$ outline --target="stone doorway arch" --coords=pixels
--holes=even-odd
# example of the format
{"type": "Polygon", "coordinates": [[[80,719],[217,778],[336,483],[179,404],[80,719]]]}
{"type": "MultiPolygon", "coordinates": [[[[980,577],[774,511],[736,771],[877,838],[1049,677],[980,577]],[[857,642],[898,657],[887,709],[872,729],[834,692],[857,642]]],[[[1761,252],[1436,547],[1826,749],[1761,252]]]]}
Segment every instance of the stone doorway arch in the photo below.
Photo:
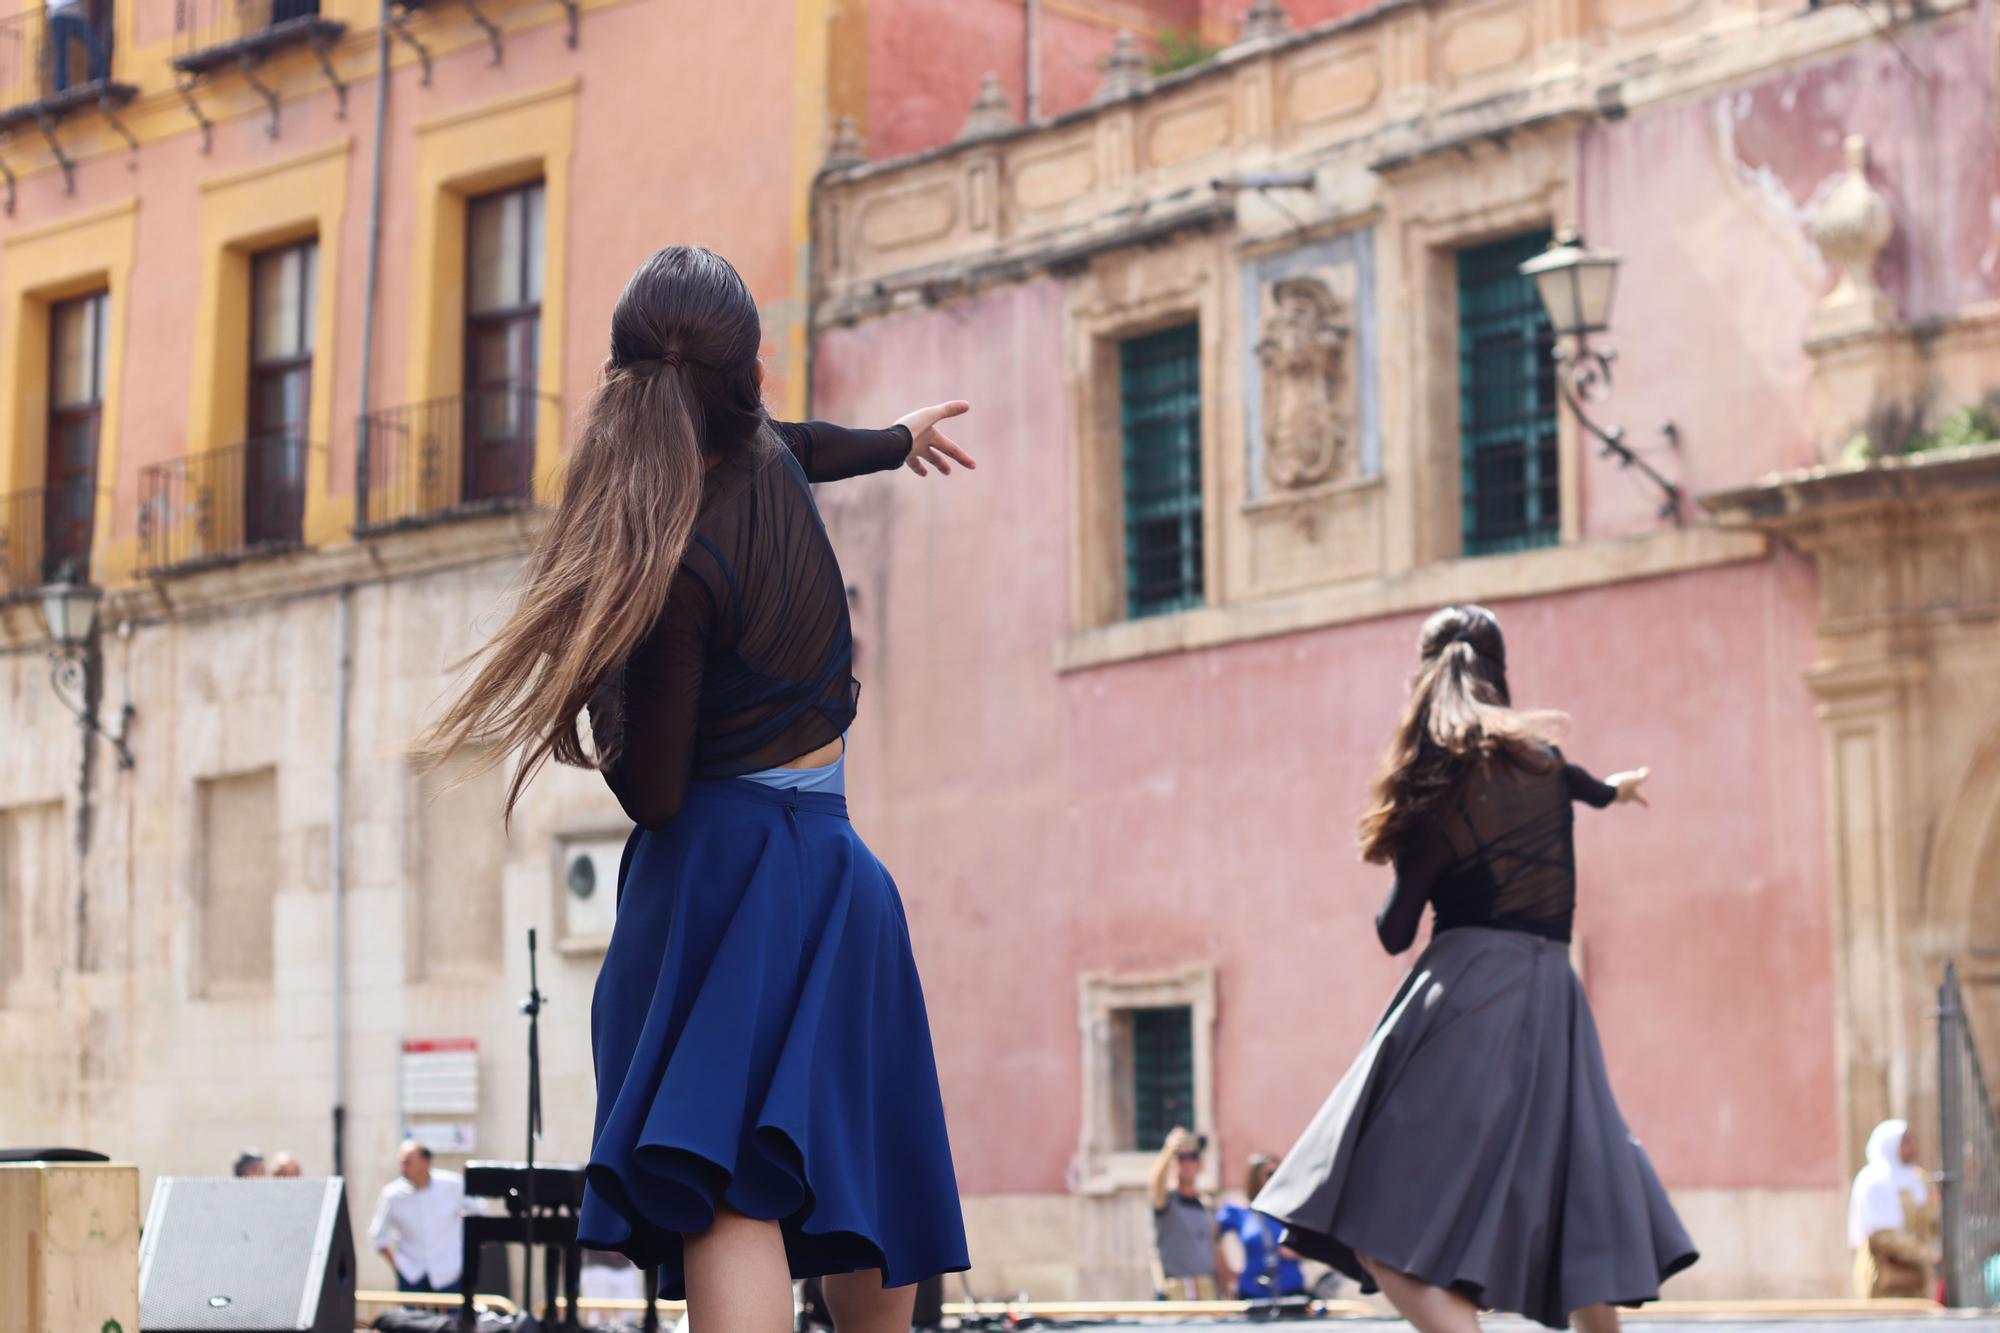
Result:
{"type": "MultiPolygon", "coordinates": [[[[1937,984],[1947,960],[1957,962],[1983,1070],[1990,1083],[2000,1072],[2000,720],[1990,719],[1971,762],[1944,801],[1925,881],[1916,943],[1927,982],[1937,984]]],[[[1935,1070],[1925,1081],[1926,1097],[1935,1104],[1935,1070]]]]}

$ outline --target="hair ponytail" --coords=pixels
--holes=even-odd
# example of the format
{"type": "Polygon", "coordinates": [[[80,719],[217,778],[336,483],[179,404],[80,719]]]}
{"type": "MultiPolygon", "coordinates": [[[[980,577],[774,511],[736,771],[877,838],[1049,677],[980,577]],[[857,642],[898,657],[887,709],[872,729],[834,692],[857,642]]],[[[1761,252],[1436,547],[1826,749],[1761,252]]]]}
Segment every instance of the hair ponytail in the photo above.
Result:
{"type": "Polygon", "coordinates": [[[1420,635],[1420,666],[1412,681],[1408,701],[1374,783],[1372,804],[1360,820],[1358,834],[1364,859],[1377,864],[1392,861],[1414,829],[1477,765],[1503,754],[1532,769],[1549,765],[1548,748],[1567,725],[1563,714],[1548,711],[1520,712],[1513,709],[1506,674],[1504,641],[1496,617],[1480,606],[1451,606],[1429,617],[1420,635]]]}
{"type": "Polygon", "coordinates": [[[531,555],[518,603],[496,636],[461,667],[477,665],[471,681],[419,743],[420,758],[434,769],[469,748],[479,752],[473,772],[488,770],[516,750],[522,754],[505,802],[508,817],[529,781],[547,760],[593,768],[611,758],[586,752],[576,721],[596,691],[653,628],[690,539],[700,506],[707,457],[747,445],[763,422],[756,357],[761,335],[755,307],[736,272],[716,254],[696,247],[674,247],[654,255],[629,282],[614,314],[611,365],[589,401],[553,516],[531,555]]]}

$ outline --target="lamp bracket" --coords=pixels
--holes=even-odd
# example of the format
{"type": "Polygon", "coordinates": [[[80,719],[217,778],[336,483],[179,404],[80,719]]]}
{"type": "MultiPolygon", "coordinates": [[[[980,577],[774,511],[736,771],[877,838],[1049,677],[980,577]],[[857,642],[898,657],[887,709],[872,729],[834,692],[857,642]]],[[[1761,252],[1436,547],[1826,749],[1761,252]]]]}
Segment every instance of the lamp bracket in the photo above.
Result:
{"type": "Polygon", "coordinates": [[[127,738],[135,710],[129,700],[120,708],[115,728],[107,730],[100,722],[89,702],[89,684],[90,662],[86,652],[56,649],[51,652],[51,684],[59,700],[82,724],[86,730],[104,738],[117,752],[120,768],[128,770],[134,767],[134,759],[127,745],[127,738]]]}
{"type": "MultiPolygon", "coordinates": [[[[1560,392],[1580,426],[1599,442],[1604,456],[1616,459],[1621,468],[1637,468],[1663,496],[1659,516],[1670,519],[1678,526],[1684,523],[1680,488],[1625,443],[1625,430],[1618,425],[1601,425],[1584,409],[1585,402],[1602,402],[1608,397],[1612,383],[1612,364],[1616,353],[1592,347],[1587,334],[1575,336],[1574,346],[1559,340],[1552,354],[1558,365],[1557,380],[1560,392]]],[[[1678,428],[1670,421],[1661,425],[1661,436],[1668,447],[1678,449],[1680,442],[1678,428]]]]}

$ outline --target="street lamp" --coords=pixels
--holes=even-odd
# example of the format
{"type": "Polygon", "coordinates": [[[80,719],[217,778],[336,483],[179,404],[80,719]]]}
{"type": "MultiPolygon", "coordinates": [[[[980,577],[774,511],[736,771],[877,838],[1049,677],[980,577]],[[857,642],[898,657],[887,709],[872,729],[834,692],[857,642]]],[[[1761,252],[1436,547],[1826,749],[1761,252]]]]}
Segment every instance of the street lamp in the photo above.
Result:
{"type": "MultiPolygon", "coordinates": [[[[1682,522],[1679,488],[1625,444],[1623,427],[1599,425],[1584,409],[1584,402],[1600,402],[1609,395],[1615,352],[1592,346],[1590,334],[1608,331],[1619,260],[1616,254],[1588,249],[1574,229],[1564,229],[1544,253],[1520,265],[1518,271],[1531,280],[1553,327],[1559,389],[1580,425],[1601,443],[1605,456],[1616,458],[1621,467],[1637,467],[1663,494],[1660,516],[1682,522]]],[[[1660,431],[1668,447],[1678,447],[1679,437],[1674,423],[1664,423],[1660,431]]]]}
{"type": "Polygon", "coordinates": [[[106,730],[98,720],[91,687],[93,669],[96,663],[95,631],[102,590],[90,585],[62,582],[46,586],[41,593],[42,614],[49,637],[52,669],[51,684],[59,700],[77,717],[87,731],[104,737],[116,750],[121,768],[130,769],[135,764],[125,739],[135,710],[129,701],[122,706],[116,730],[106,730]]]}

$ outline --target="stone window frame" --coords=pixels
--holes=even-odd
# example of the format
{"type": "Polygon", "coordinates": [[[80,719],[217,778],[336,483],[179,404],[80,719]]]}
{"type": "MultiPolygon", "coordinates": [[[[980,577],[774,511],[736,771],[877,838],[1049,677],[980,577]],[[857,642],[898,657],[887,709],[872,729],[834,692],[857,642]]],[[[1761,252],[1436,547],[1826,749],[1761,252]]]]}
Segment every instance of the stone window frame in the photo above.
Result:
{"type": "Polygon", "coordinates": [[[1213,237],[1195,237],[1182,242],[1103,254],[1073,283],[1065,316],[1075,448],[1071,452],[1073,511],[1071,578],[1072,625],[1079,630],[1129,623],[1170,624],[1221,603],[1225,579],[1226,508],[1233,502],[1225,471],[1225,425],[1223,407],[1230,389],[1226,354],[1232,334],[1222,281],[1223,265],[1213,237]],[[1127,339],[1194,322],[1199,328],[1202,469],[1203,602],[1189,609],[1129,620],[1125,585],[1120,346],[1127,339]],[[1171,279],[1155,281],[1165,271],[1171,279]]]}
{"type": "Polygon", "coordinates": [[[1088,971],[1078,977],[1082,1101],[1078,1152],[1072,1169],[1071,1191],[1084,1195],[1144,1190],[1159,1148],[1120,1149],[1112,1118],[1117,1099],[1111,1080],[1116,1074],[1111,1023],[1116,1012],[1145,1008],[1186,1005],[1192,1012],[1195,1124],[1187,1127],[1210,1137],[1199,1184],[1211,1193],[1220,1187],[1219,1150],[1215,1100],[1217,969],[1213,963],[1191,963],[1178,968],[1143,972],[1088,971]]]}
{"type": "Polygon", "coordinates": [[[284,823],[287,772],[282,764],[274,761],[196,773],[189,793],[193,832],[187,843],[189,884],[192,891],[187,921],[185,995],[194,1002],[264,1001],[276,997],[282,989],[280,899],[288,884],[297,882],[288,859],[284,823]],[[212,969],[208,934],[212,904],[209,880],[212,827],[210,822],[211,794],[219,785],[269,776],[277,825],[271,832],[276,854],[268,871],[274,878],[270,896],[272,914],[271,978],[249,980],[217,977],[212,969]]]}
{"type": "MultiPolygon", "coordinates": [[[[1385,248],[1402,269],[1400,286],[1408,293],[1406,328],[1385,334],[1384,367],[1402,359],[1408,382],[1383,386],[1408,414],[1407,429],[1385,431],[1383,472],[1409,478],[1409,499],[1400,518],[1407,524],[1406,559],[1390,559],[1392,569],[1503,558],[1466,555],[1463,550],[1459,386],[1457,254],[1462,250],[1535,230],[1558,230],[1578,216],[1574,131],[1547,135],[1518,144],[1507,172],[1466,172],[1456,156],[1430,158],[1387,175],[1393,234],[1385,248]]],[[[1575,546],[1582,538],[1580,442],[1572,415],[1557,411],[1557,446],[1560,517],[1558,539],[1546,551],[1575,546]]]]}
{"type": "Polygon", "coordinates": [[[508,879],[516,849],[513,834],[502,826],[498,874],[494,886],[494,910],[500,914],[502,948],[489,958],[442,960],[431,950],[423,903],[430,886],[426,872],[429,802],[462,783],[488,782],[502,800],[512,772],[504,761],[468,779],[468,771],[484,762],[486,755],[476,747],[466,750],[449,766],[431,773],[415,751],[404,754],[400,781],[402,801],[399,847],[403,956],[399,983],[406,987],[484,985],[504,976],[508,879]]]}
{"type": "Polygon", "coordinates": [[[60,966],[65,945],[61,939],[38,939],[37,923],[58,917],[72,890],[74,848],[67,834],[72,825],[69,803],[59,796],[0,805],[0,1011],[23,1011],[55,1008],[60,1000],[60,966]],[[56,826],[51,848],[57,863],[38,867],[42,873],[36,880],[16,879],[23,824],[51,816],[56,826]]]}

